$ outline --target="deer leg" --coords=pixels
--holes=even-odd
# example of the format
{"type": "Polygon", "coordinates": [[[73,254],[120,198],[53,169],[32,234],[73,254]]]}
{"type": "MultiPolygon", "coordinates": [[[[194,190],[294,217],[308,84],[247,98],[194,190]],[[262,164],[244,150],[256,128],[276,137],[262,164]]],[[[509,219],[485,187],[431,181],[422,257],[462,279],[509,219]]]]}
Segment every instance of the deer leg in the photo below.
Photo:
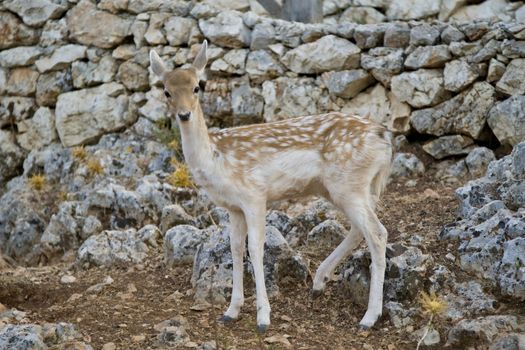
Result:
{"type": "Polygon", "coordinates": [[[344,259],[359,245],[363,238],[359,230],[352,224],[351,230],[341,243],[336,248],[320,265],[315,275],[312,292],[314,297],[320,295],[324,289],[327,281],[334,271],[340,262],[344,259]]]}
{"type": "Polygon", "coordinates": [[[369,328],[374,325],[382,313],[383,291],[384,277],[386,266],[386,254],[387,232],[383,225],[380,222],[370,205],[366,204],[366,201],[360,202],[355,201],[349,205],[345,211],[351,222],[352,226],[356,225],[363,234],[371,254],[371,278],[368,307],[364,316],[360,322],[360,326],[364,328],[369,328]]]}
{"type": "Polygon", "coordinates": [[[230,241],[233,264],[233,284],[231,300],[229,307],[222,318],[223,322],[230,322],[238,318],[240,310],[244,303],[243,276],[243,262],[247,230],[244,215],[241,211],[230,210],[230,241]]]}
{"type": "Polygon", "coordinates": [[[244,212],[248,229],[248,247],[251,261],[255,277],[257,308],[257,330],[262,333],[266,331],[270,324],[270,305],[268,300],[265,281],[263,261],[265,237],[265,206],[258,205],[251,209],[245,210],[244,212]]]}

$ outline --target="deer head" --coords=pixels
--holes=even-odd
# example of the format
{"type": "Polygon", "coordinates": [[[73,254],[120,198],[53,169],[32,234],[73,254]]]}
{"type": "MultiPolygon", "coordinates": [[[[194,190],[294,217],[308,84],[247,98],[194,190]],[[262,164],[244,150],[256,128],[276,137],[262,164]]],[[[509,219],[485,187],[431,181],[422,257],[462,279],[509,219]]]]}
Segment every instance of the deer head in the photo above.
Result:
{"type": "Polygon", "coordinates": [[[207,42],[205,39],[200,50],[190,68],[179,68],[172,71],[167,70],[164,63],[157,53],[153,49],[150,53],[150,62],[152,70],[162,81],[164,86],[164,93],[167,98],[171,112],[175,115],[181,127],[185,124],[190,123],[194,119],[202,114],[199,102],[199,81],[204,71],[207,61],[207,42]]]}

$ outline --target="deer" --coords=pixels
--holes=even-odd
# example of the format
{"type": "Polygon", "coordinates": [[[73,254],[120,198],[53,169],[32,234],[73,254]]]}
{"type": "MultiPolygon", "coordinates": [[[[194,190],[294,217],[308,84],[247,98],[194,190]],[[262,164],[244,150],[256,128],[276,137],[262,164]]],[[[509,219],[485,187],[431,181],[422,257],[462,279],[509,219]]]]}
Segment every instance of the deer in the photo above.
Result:
{"type": "Polygon", "coordinates": [[[153,73],[161,80],[169,108],[180,129],[182,152],[194,180],[209,196],[216,205],[228,209],[230,221],[230,242],[233,264],[231,301],[221,320],[226,324],[237,320],[244,302],[243,279],[243,263],[247,236],[249,256],[253,267],[256,288],[257,332],[264,333],[269,327],[271,309],[266,290],[263,263],[265,236],[265,219],[268,202],[313,195],[322,196],[331,202],[347,216],[351,225],[345,238],[319,266],[313,280],[312,296],[320,296],[339,263],[349,256],[364,238],[371,254],[371,276],[368,309],[358,325],[365,329],[371,328],[382,314],[383,288],[386,260],[387,231],[375,213],[377,203],[390,175],[393,151],[391,132],[381,125],[361,117],[337,112],[292,118],[279,121],[208,131],[199,99],[199,84],[207,63],[207,43],[205,39],[191,66],[167,70],[164,62],[154,50],[150,50],[150,66],[153,73]]]}

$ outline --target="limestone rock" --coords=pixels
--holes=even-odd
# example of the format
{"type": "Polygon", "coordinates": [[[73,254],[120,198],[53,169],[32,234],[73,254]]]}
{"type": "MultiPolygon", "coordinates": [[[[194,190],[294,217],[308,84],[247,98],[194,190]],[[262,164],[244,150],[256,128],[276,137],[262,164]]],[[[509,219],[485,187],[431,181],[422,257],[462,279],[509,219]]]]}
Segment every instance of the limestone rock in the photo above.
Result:
{"type": "Polygon", "coordinates": [[[36,91],[37,80],[39,76],[39,73],[30,68],[18,68],[12,70],[9,79],[7,83],[6,90],[9,94],[17,96],[28,96],[33,95],[36,91]]]}
{"type": "Polygon", "coordinates": [[[0,130],[0,184],[17,174],[19,168],[22,164],[26,155],[23,149],[18,146],[14,141],[14,136],[9,132],[4,130],[0,130]]]}
{"type": "Polygon", "coordinates": [[[525,139],[525,134],[521,131],[525,129],[525,96],[521,95],[516,95],[496,104],[490,111],[488,117],[488,124],[500,142],[504,144],[516,145],[521,141],[525,139]]]}
{"type": "Polygon", "coordinates": [[[70,32],[70,37],[82,44],[96,46],[102,48],[111,48],[116,46],[122,42],[126,36],[130,35],[130,30],[131,22],[118,16],[97,9],[95,5],[90,0],[81,0],[74,8],[68,11],[67,18],[68,27],[70,32]]]}
{"type": "Polygon", "coordinates": [[[463,60],[454,60],[446,64],[444,71],[444,85],[445,89],[451,91],[455,92],[459,92],[472,83],[476,80],[479,75],[477,71],[471,67],[468,63],[463,60]]]}
{"type": "Polygon", "coordinates": [[[429,142],[424,145],[423,148],[425,151],[436,159],[440,159],[444,158],[448,156],[457,155],[468,154],[471,149],[469,146],[473,144],[473,140],[468,137],[460,135],[451,135],[449,136],[443,136],[439,138],[429,142]]]}
{"type": "Polygon", "coordinates": [[[124,90],[122,85],[115,83],[108,83],[95,88],[80,90],[61,94],[58,98],[56,109],[56,126],[61,141],[65,146],[69,147],[78,145],[95,140],[105,133],[114,131],[131,124],[135,121],[136,115],[129,107],[129,100],[127,96],[123,94],[124,90]]]}
{"type": "Polygon", "coordinates": [[[364,69],[369,70],[376,80],[380,81],[384,86],[389,87],[393,76],[403,71],[403,63],[404,59],[403,50],[399,49],[383,48],[373,48],[366,53],[361,55],[361,65],[364,69]]]}
{"type": "Polygon", "coordinates": [[[276,42],[275,35],[275,29],[271,24],[266,22],[262,22],[255,25],[251,34],[251,42],[250,46],[251,50],[256,50],[265,49],[276,42]]]}
{"type": "Polygon", "coordinates": [[[192,4],[187,1],[183,0],[173,0],[169,1],[163,0],[129,0],[128,7],[128,11],[135,14],[142,14],[148,12],[152,12],[157,11],[162,12],[166,12],[170,13],[175,16],[188,16],[192,4]]]}
{"type": "Polygon", "coordinates": [[[210,70],[219,72],[223,72],[233,74],[238,74],[240,75],[245,73],[246,59],[249,50],[243,49],[234,49],[225,54],[222,58],[215,60],[210,67],[210,70]]]}
{"type": "Polygon", "coordinates": [[[345,237],[347,233],[345,229],[341,224],[334,220],[326,220],[316,226],[308,233],[306,243],[311,246],[320,247],[324,246],[327,247],[334,247],[338,245],[345,237]]]}
{"type": "Polygon", "coordinates": [[[440,2],[428,2],[424,0],[403,0],[399,1],[391,2],[387,10],[387,16],[389,20],[401,20],[420,19],[432,16],[438,14],[440,10],[440,2]]]}
{"type": "Polygon", "coordinates": [[[481,138],[483,129],[488,116],[496,101],[494,88],[489,84],[485,82],[479,82],[474,84],[472,88],[432,108],[418,110],[413,112],[410,119],[413,127],[419,132],[440,136],[451,133],[460,133],[468,135],[476,139],[481,138]]]}
{"type": "Polygon", "coordinates": [[[251,32],[247,26],[243,22],[242,15],[239,11],[222,11],[215,17],[199,20],[199,26],[205,37],[210,39],[211,42],[224,47],[237,48],[246,47],[250,45],[251,41],[251,32]]]}
{"type": "Polygon", "coordinates": [[[443,83],[443,74],[441,70],[435,69],[420,69],[413,72],[406,72],[392,78],[391,87],[392,85],[392,91],[401,102],[406,102],[412,106],[418,108],[435,105],[446,99],[449,95],[444,88],[443,83]]]}
{"type": "Polygon", "coordinates": [[[41,106],[54,107],[57,99],[61,93],[70,91],[73,87],[71,72],[68,70],[63,70],[61,71],[55,71],[43,74],[40,75],[37,82],[36,93],[36,101],[41,106]]]}
{"type": "Polygon", "coordinates": [[[339,22],[350,22],[355,23],[374,24],[384,22],[386,18],[384,14],[372,7],[348,7],[341,15],[339,18],[339,22]]]}
{"type": "Polygon", "coordinates": [[[47,47],[55,45],[62,45],[66,44],[66,40],[68,35],[68,31],[66,19],[64,17],[59,20],[54,20],[47,21],[42,30],[39,43],[42,46],[47,47]]]}
{"type": "Polygon", "coordinates": [[[175,226],[182,225],[189,225],[194,222],[194,218],[187,213],[181,206],[177,204],[172,204],[174,205],[169,205],[163,208],[162,211],[160,230],[163,232],[167,232],[171,228],[175,226]]]}
{"type": "Polygon", "coordinates": [[[410,36],[410,44],[415,46],[428,45],[432,45],[436,44],[440,36],[440,31],[434,26],[427,24],[421,24],[423,25],[416,26],[411,29],[410,36]]]}
{"type": "Polygon", "coordinates": [[[117,77],[118,79],[127,89],[135,91],[144,91],[149,88],[149,84],[148,71],[142,67],[138,64],[131,61],[126,61],[119,66],[117,77]]]}
{"type": "Polygon", "coordinates": [[[509,58],[521,58],[525,57],[525,42],[523,41],[508,40],[504,40],[502,44],[501,45],[501,53],[505,56],[509,58]]]}
{"type": "Polygon", "coordinates": [[[77,61],[73,63],[71,72],[74,88],[83,88],[88,87],[102,83],[109,83],[114,79],[118,66],[116,60],[110,56],[103,56],[99,62],[90,62],[77,61]]]}
{"type": "Polygon", "coordinates": [[[505,64],[495,59],[491,59],[488,70],[487,77],[487,81],[490,82],[498,82],[505,72],[506,68],[505,64]]]}
{"type": "Polygon", "coordinates": [[[164,259],[168,266],[172,266],[184,264],[189,264],[193,262],[195,255],[200,244],[209,239],[210,231],[208,230],[201,230],[189,225],[179,225],[172,228],[167,231],[164,240],[164,259]]]}
{"type": "Polygon", "coordinates": [[[342,107],[341,111],[350,114],[356,114],[361,116],[365,116],[385,126],[390,130],[397,132],[406,132],[410,129],[409,118],[411,111],[410,106],[405,103],[400,102],[395,95],[385,89],[382,85],[379,84],[365,91],[356,96],[342,107]]]}
{"type": "Polygon", "coordinates": [[[7,68],[15,67],[20,66],[27,66],[32,64],[43,54],[43,50],[38,47],[22,47],[24,46],[6,50],[0,52],[0,66],[7,68]]]}
{"type": "Polygon", "coordinates": [[[55,117],[53,112],[48,108],[44,107],[40,107],[34,114],[33,118],[24,120],[18,123],[17,124],[19,134],[17,136],[18,145],[29,151],[33,149],[38,149],[48,145],[58,140],[57,134],[55,128],[55,117]]]}
{"type": "Polygon", "coordinates": [[[421,175],[425,172],[425,167],[423,163],[413,154],[409,153],[396,153],[393,160],[391,176],[395,178],[400,177],[411,177],[421,175]]]}
{"type": "Polygon", "coordinates": [[[523,326],[519,326],[521,321],[516,316],[504,315],[492,315],[473,319],[466,319],[459,322],[451,329],[448,334],[447,345],[454,347],[464,347],[472,345],[490,344],[499,335],[503,332],[516,331],[520,331],[523,326]]]}
{"type": "Polygon", "coordinates": [[[465,162],[469,172],[472,176],[479,177],[485,173],[489,163],[496,159],[493,151],[485,147],[477,147],[470,152],[465,159],[465,162]]]}
{"type": "Polygon", "coordinates": [[[501,92],[508,95],[521,95],[525,94],[525,59],[513,59],[508,65],[505,72],[496,85],[496,89],[501,92]]]}
{"type": "Polygon", "coordinates": [[[449,20],[454,20],[460,22],[465,22],[469,21],[478,20],[498,19],[504,21],[510,21],[511,17],[505,14],[508,3],[504,0],[488,0],[476,5],[466,6],[460,9],[451,16],[449,20]]]}
{"type": "Polygon", "coordinates": [[[257,50],[255,51],[250,51],[247,56],[246,63],[246,72],[250,75],[250,79],[256,82],[261,82],[278,77],[283,75],[285,71],[284,68],[279,61],[276,60],[268,51],[264,50],[257,50]]]}
{"type": "Polygon", "coordinates": [[[166,32],[166,38],[168,41],[169,45],[176,47],[176,46],[187,45],[192,42],[192,38],[198,30],[197,22],[193,19],[189,18],[175,16],[170,18],[164,23],[164,27],[166,32]]]}
{"type": "Polygon", "coordinates": [[[359,25],[354,28],[354,39],[358,47],[363,49],[367,48],[371,48],[379,46],[383,43],[384,35],[386,28],[384,25],[378,24],[370,24],[366,25],[359,25]]]}
{"type": "Polygon", "coordinates": [[[148,246],[139,238],[136,229],[129,229],[125,231],[104,231],[103,233],[89,237],[79,248],[77,259],[78,263],[85,266],[108,266],[142,262],[146,257],[149,250],[148,246]]]}
{"type": "Polygon", "coordinates": [[[57,70],[65,68],[72,62],[86,57],[86,46],[70,44],[68,45],[62,46],[56,49],[50,57],[41,58],[35,62],[36,66],[40,73],[44,73],[53,70],[57,70]]]}
{"type": "Polygon", "coordinates": [[[169,15],[165,13],[153,13],[150,18],[149,25],[144,35],[146,42],[152,45],[160,45],[167,44],[167,41],[162,30],[164,26],[165,21],[169,18],[169,15]]]}
{"type": "MultiPolygon", "coordinates": [[[[441,34],[441,38],[442,42],[446,44],[450,44],[453,42],[460,42],[464,40],[465,39],[465,35],[458,29],[455,26],[451,25],[447,25],[443,30],[441,34]]],[[[453,0],[451,1],[455,1],[457,0],[453,0]]],[[[464,0],[459,0],[462,1],[464,0]]]]}
{"type": "Polygon", "coordinates": [[[452,58],[446,45],[438,45],[436,46],[426,46],[418,47],[409,55],[405,61],[405,66],[412,69],[425,68],[436,68],[441,67],[452,58]]]}
{"type": "Polygon", "coordinates": [[[384,46],[394,48],[404,48],[409,45],[410,39],[410,27],[405,23],[396,23],[388,26],[385,32],[384,39],[384,46]]]}
{"type": "Polygon", "coordinates": [[[1,50],[17,46],[28,46],[36,44],[38,41],[38,32],[22,23],[13,13],[0,11],[0,33],[3,33],[0,37],[0,50],[1,50]]]}
{"type": "Polygon", "coordinates": [[[374,78],[364,70],[360,69],[359,70],[355,70],[332,72],[328,72],[323,74],[322,78],[331,94],[346,98],[350,98],[355,96],[374,82],[374,78]]]}
{"type": "Polygon", "coordinates": [[[0,95],[2,95],[5,93],[5,89],[7,81],[7,74],[5,69],[0,68],[0,95]]]}
{"type": "Polygon", "coordinates": [[[296,73],[310,74],[333,70],[350,69],[359,67],[360,50],[358,47],[347,40],[331,35],[327,35],[312,43],[302,45],[286,53],[282,61],[289,69],[296,73]]]}
{"type": "Polygon", "coordinates": [[[48,0],[7,0],[4,4],[6,8],[13,12],[18,14],[23,20],[25,24],[32,26],[41,26],[47,22],[48,20],[57,18],[63,14],[67,9],[67,7],[58,3],[48,0]]]}
{"type": "Polygon", "coordinates": [[[231,95],[232,97],[231,101],[233,112],[233,125],[253,124],[261,121],[264,105],[264,99],[261,93],[260,89],[252,88],[247,84],[243,84],[238,87],[234,88],[231,95]]]}

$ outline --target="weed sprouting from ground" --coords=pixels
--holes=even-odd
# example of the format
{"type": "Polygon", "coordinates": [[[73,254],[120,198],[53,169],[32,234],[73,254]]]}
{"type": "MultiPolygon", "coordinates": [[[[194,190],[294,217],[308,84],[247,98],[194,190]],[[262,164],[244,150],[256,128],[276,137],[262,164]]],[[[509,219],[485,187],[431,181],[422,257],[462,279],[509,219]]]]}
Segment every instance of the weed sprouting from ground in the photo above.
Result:
{"type": "Polygon", "coordinates": [[[33,174],[28,180],[31,187],[33,189],[39,192],[43,191],[46,187],[47,183],[46,177],[42,174],[33,174]]]}
{"type": "Polygon", "coordinates": [[[433,319],[438,316],[442,314],[446,310],[447,306],[446,302],[438,297],[433,293],[428,294],[425,292],[421,292],[419,299],[420,304],[422,313],[430,316],[424,332],[417,344],[416,350],[418,350],[421,344],[430,331],[433,327],[433,319]]]}
{"type": "Polygon", "coordinates": [[[176,170],[168,176],[167,180],[171,185],[175,187],[194,188],[195,186],[191,179],[191,176],[187,165],[173,158],[171,163],[175,168],[176,170]]]}
{"type": "Polygon", "coordinates": [[[87,161],[86,166],[88,171],[91,176],[93,176],[100,175],[104,173],[104,169],[99,159],[95,158],[91,158],[87,161]]]}
{"type": "Polygon", "coordinates": [[[74,147],[71,152],[72,155],[75,160],[80,161],[84,161],[87,157],[88,154],[84,146],[77,146],[79,147],[74,147]]]}

